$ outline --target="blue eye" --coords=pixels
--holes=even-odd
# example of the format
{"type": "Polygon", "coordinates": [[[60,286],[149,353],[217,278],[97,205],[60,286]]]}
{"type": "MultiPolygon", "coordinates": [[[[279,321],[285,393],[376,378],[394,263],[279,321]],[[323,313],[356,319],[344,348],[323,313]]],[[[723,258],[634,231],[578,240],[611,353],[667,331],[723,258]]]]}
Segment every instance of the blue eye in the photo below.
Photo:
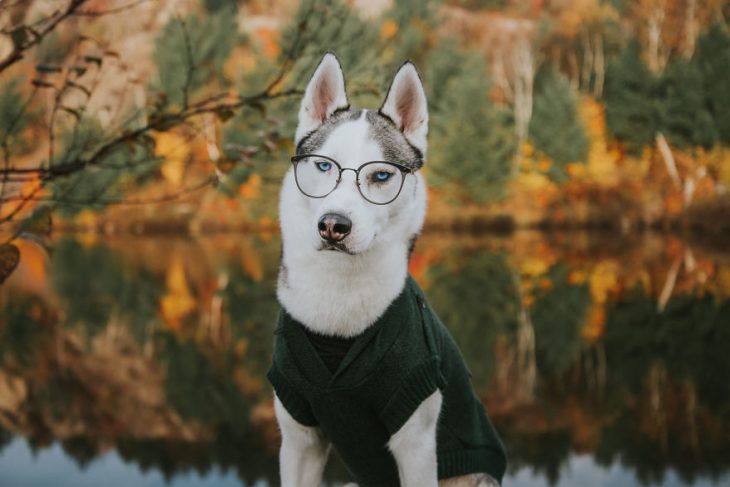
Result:
{"type": "Polygon", "coordinates": [[[316,166],[320,171],[325,172],[329,171],[332,167],[332,163],[324,161],[319,161],[315,163],[316,166]]]}
{"type": "Polygon", "coordinates": [[[387,181],[392,177],[392,173],[385,171],[380,171],[375,173],[374,172],[373,179],[375,182],[383,182],[387,181]]]}

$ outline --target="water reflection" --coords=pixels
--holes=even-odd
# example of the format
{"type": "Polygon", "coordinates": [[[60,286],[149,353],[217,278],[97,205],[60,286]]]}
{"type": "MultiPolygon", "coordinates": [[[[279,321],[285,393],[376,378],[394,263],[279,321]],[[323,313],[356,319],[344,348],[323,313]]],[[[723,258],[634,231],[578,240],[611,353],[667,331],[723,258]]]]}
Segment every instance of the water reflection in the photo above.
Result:
{"type": "MultiPolygon", "coordinates": [[[[727,255],[706,253],[673,239],[647,236],[623,241],[603,235],[546,235],[520,233],[506,239],[428,235],[420,240],[410,268],[461,345],[477,388],[506,443],[511,461],[507,485],[585,485],[589,484],[648,485],[719,484],[730,479],[730,264],[727,255]]],[[[72,458],[81,480],[113,454],[117,477],[134,485],[142,474],[146,484],[231,483],[277,485],[277,435],[269,387],[264,378],[271,350],[273,326],[278,307],[274,292],[279,253],[278,238],[269,234],[199,238],[128,238],[101,242],[88,238],[60,237],[49,260],[32,242],[22,244],[23,265],[0,290],[0,484],[37,483],[39,470],[64,475],[61,463],[72,458]],[[32,469],[17,459],[24,447],[40,453],[32,469]]],[[[326,475],[337,484],[347,476],[336,461],[326,475]]]]}

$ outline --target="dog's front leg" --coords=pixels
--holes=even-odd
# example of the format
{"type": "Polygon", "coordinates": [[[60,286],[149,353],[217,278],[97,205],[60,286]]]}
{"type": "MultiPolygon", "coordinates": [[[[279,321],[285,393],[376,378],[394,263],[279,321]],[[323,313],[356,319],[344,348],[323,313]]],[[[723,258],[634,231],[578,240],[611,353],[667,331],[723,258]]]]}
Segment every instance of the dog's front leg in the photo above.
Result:
{"type": "Polygon", "coordinates": [[[422,402],[413,414],[397,432],[391,436],[388,445],[397,463],[401,487],[436,487],[438,483],[437,474],[436,435],[438,419],[442,403],[442,393],[437,390],[422,402]]]}
{"type": "Polygon", "coordinates": [[[275,412],[282,436],[282,442],[279,455],[281,483],[282,487],[316,487],[320,485],[323,471],[328,457],[330,446],[329,442],[325,441],[319,428],[305,426],[299,423],[289,414],[275,395],[274,402],[275,412]]]}

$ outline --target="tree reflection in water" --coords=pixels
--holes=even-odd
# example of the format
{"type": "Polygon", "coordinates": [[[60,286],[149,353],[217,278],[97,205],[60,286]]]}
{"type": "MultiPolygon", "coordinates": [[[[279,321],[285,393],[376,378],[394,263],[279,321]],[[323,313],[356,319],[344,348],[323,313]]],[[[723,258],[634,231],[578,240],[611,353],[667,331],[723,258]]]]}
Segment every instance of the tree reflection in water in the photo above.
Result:
{"type": "MultiPolygon", "coordinates": [[[[618,243],[584,235],[554,236],[520,233],[505,239],[427,235],[420,240],[410,268],[458,341],[472,372],[474,382],[509,450],[511,476],[528,469],[555,485],[575,455],[591,455],[597,470],[620,467],[647,485],[662,484],[672,470],[684,481],[727,479],[730,460],[730,267],[725,256],[705,255],[674,239],[648,236],[618,243]]],[[[67,456],[83,467],[112,448],[128,465],[159,472],[170,481],[180,472],[234,472],[247,486],[259,480],[277,485],[276,455],[278,440],[269,387],[264,377],[271,351],[278,308],[274,293],[280,246],[271,236],[248,235],[201,238],[132,238],[102,242],[60,237],[48,263],[26,247],[22,266],[0,290],[0,466],[4,464],[2,451],[18,436],[38,450],[59,442],[67,456]]],[[[335,461],[328,471],[330,481],[347,479],[343,467],[335,461]]]]}

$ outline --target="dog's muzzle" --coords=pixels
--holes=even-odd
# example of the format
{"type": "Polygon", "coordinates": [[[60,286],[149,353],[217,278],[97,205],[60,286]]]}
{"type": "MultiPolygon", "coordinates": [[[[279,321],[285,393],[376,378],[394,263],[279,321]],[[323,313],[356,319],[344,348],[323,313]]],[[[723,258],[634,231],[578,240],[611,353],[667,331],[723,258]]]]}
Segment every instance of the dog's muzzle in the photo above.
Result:
{"type": "Polygon", "coordinates": [[[340,242],[349,235],[352,227],[352,223],[350,219],[343,215],[332,213],[326,213],[318,220],[318,229],[321,238],[327,242],[332,244],[340,242]]]}

